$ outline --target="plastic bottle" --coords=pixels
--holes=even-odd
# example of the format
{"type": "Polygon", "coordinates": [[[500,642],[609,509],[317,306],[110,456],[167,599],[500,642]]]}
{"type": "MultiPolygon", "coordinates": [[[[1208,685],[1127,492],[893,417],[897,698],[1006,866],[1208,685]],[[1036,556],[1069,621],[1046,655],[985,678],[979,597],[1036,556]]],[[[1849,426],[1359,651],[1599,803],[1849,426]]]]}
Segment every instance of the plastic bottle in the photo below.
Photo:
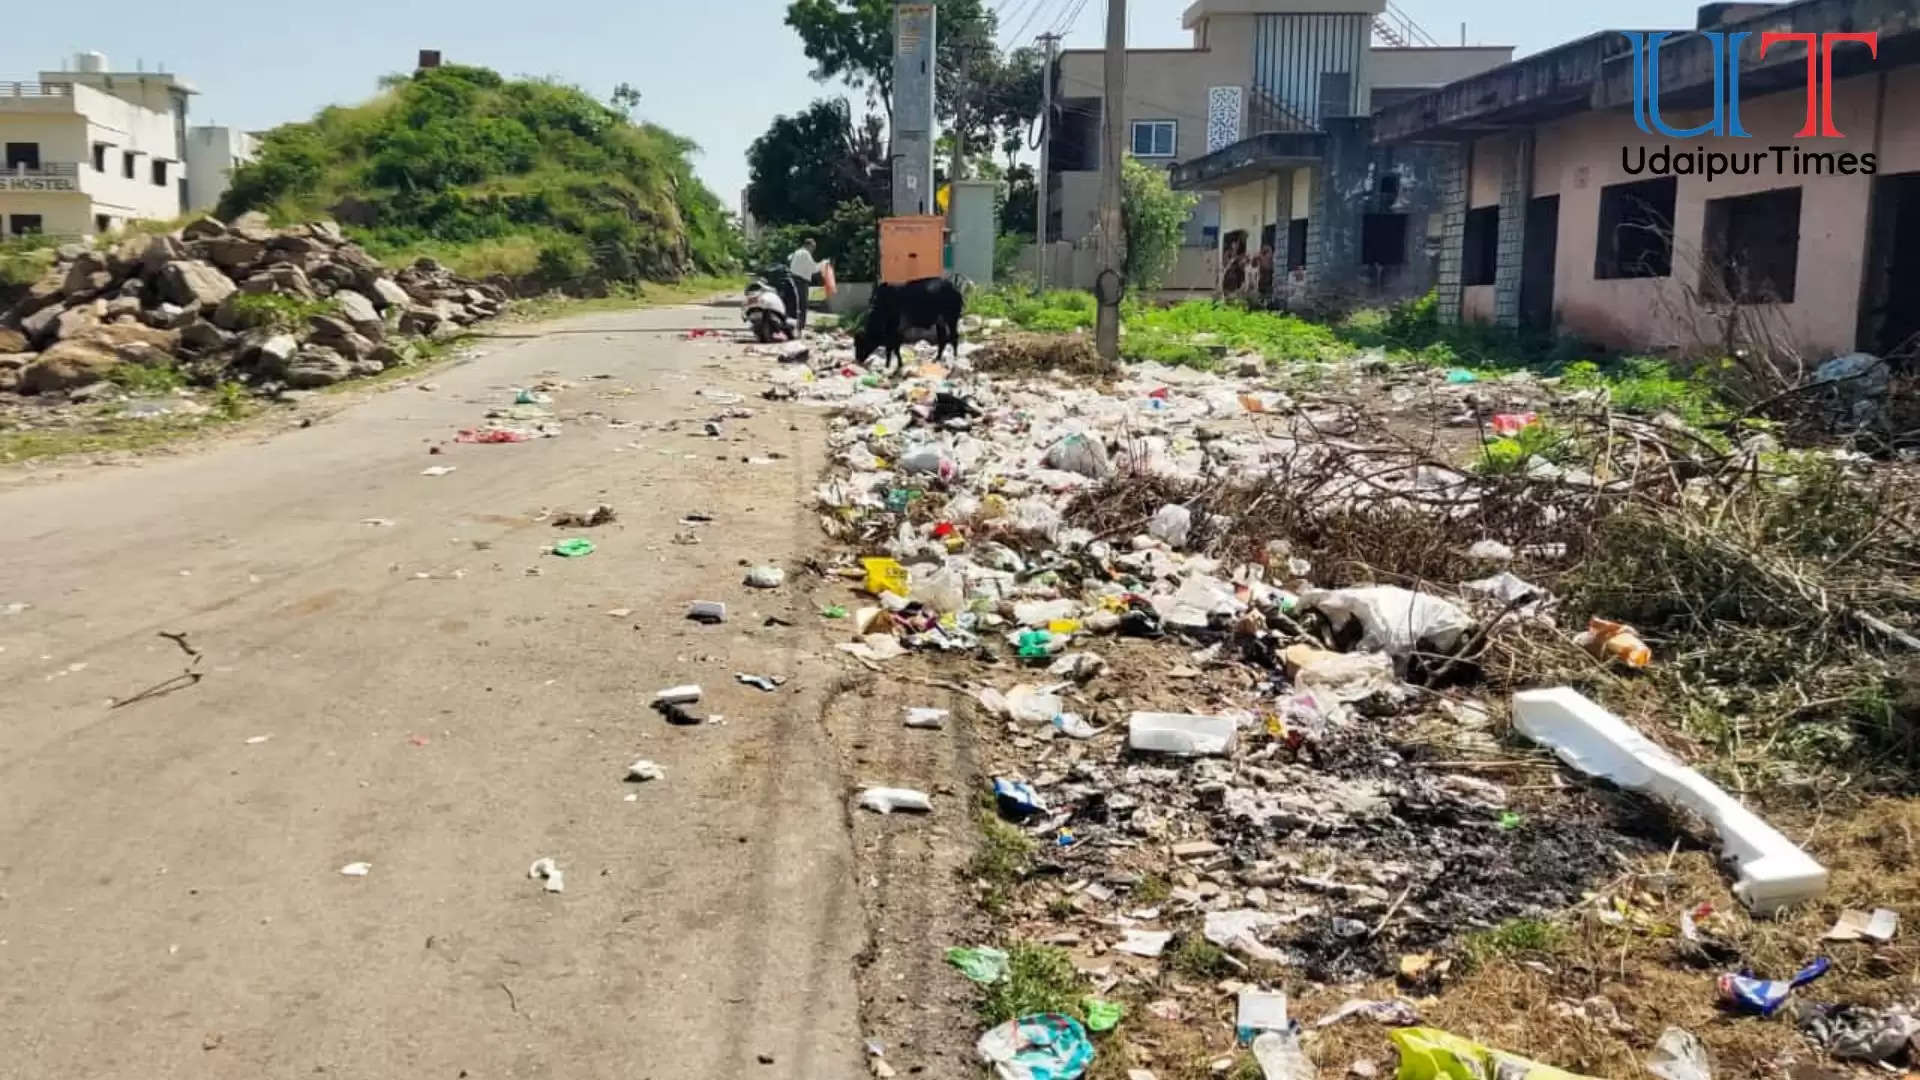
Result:
{"type": "Polygon", "coordinates": [[[1592,616],[1586,634],[1580,636],[1581,642],[1595,657],[1617,660],[1632,669],[1646,668],[1651,662],[1651,650],[1632,628],[1620,623],[1592,616]]]}

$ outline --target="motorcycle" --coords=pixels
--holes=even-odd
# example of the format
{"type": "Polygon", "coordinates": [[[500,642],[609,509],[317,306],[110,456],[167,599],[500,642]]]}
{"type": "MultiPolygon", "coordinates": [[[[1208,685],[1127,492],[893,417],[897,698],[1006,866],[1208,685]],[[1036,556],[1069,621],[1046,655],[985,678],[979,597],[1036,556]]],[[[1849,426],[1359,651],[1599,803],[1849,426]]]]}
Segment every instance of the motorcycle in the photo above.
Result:
{"type": "Polygon", "coordinates": [[[747,284],[743,305],[743,319],[750,324],[757,341],[764,343],[772,342],[777,335],[793,341],[798,335],[798,325],[784,291],[768,279],[781,280],[770,272],[753,277],[747,284]]]}

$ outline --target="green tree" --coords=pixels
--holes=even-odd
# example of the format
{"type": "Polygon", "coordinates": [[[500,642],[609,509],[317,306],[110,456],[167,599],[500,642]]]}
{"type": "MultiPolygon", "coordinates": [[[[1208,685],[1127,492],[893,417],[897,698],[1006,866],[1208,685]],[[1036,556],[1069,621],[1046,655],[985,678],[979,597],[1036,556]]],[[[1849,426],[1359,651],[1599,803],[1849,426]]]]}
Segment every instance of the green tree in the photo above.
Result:
{"type": "Polygon", "coordinates": [[[854,199],[878,206],[886,202],[891,175],[885,151],[883,124],[878,116],[869,115],[857,128],[845,100],[818,100],[800,115],[776,117],[766,132],[754,141],[748,150],[749,182],[746,194],[748,208],[757,220],[767,224],[814,223],[826,221],[842,203],[854,199]]]}
{"type": "Polygon", "coordinates": [[[617,85],[611,93],[610,100],[613,106],[619,109],[628,116],[638,107],[642,99],[641,93],[629,83],[623,81],[617,85]]]}
{"type": "MultiPolygon", "coordinates": [[[[791,0],[785,22],[801,37],[804,54],[816,65],[812,75],[817,80],[839,79],[866,93],[870,104],[883,108],[891,122],[894,0],[791,0]]],[[[955,75],[965,67],[991,67],[998,55],[994,41],[997,30],[997,16],[979,0],[939,0],[935,41],[937,71],[935,86],[937,116],[944,121],[953,117],[961,86],[955,75]]]]}
{"type": "Polygon", "coordinates": [[[1148,293],[1158,289],[1174,266],[1183,228],[1199,198],[1195,195],[1171,190],[1164,171],[1143,164],[1131,156],[1123,158],[1122,181],[1122,210],[1125,245],[1124,275],[1129,288],[1137,293],[1148,293]]]}

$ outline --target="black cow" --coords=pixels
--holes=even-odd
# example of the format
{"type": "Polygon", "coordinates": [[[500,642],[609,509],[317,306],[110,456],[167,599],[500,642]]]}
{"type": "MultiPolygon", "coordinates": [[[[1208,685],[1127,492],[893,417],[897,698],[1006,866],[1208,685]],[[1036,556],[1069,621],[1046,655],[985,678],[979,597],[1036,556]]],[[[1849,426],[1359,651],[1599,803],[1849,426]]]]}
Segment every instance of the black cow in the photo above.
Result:
{"type": "Polygon", "coordinates": [[[964,306],[963,294],[957,286],[945,278],[930,277],[899,284],[878,284],[874,289],[864,325],[854,336],[856,362],[863,364],[875,350],[885,352],[897,370],[900,365],[899,350],[904,343],[928,340],[936,345],[936,362],[950,344],[957,350],[960,340],[959,326],[964,306]]]}

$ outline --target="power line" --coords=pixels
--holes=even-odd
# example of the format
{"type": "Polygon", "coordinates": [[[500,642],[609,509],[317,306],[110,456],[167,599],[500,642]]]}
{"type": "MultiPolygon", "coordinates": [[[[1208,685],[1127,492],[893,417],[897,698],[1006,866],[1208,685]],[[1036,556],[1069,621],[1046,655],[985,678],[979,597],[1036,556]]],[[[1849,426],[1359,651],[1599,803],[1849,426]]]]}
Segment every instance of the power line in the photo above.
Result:
{"type": "Polygon", "coordinates": [[[1076,24],[1087,3],[1087,0],[1078,0],[1074,4],[1071,13],[1054,26],[1052,32],[1063,36],[1071,31],[1076,24]]]}
{"type": "MultiPolygon", "coordinates": [[[[1012,39],[1018,41],[1024,36],[1027,29],[1038,15],[1048,6],[1049,0],[1036,0],[1033,7],[1016,31],[1011,35],[1012,39]]],[[[1056,15],[1072,0],[1057,0],[1055,8],[1056,15]]]]}

